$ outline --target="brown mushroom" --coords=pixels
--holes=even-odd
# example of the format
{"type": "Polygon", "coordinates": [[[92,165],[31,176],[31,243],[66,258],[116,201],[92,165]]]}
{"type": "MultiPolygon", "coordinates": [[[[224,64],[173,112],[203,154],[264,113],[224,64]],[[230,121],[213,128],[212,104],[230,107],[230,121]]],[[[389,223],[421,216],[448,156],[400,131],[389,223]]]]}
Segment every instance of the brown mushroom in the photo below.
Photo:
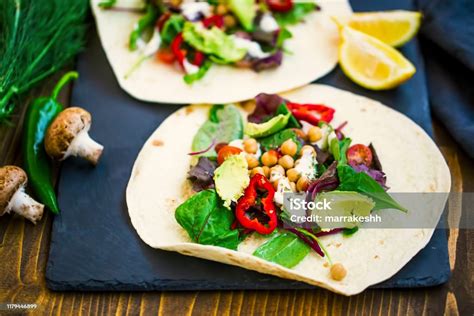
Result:
{"type": "Polygon", "coordinates": [[[85,158],[94,165],[97,164],[103,150],[103,146],[96,142],[89,136],[88,132],[90,128],[92,119],[90,113],[83,109],[78,107],[72,107],[64,110],[58,115],[48,129],[45,138],[45,147],[46,151],[50,157],[56,160],[63,160],[71,156],[77,156],[85,158]]]}
{"type": "Polygon", "coordinates": [[[21,168],[14,166],[5,166],[0,169],[0,216],[12,211],[24,217],[34,223],[35,225],[42,217],[45,206],[37,202],[24,192],[24,189],[27,183],[27,175],[21,168]]]}

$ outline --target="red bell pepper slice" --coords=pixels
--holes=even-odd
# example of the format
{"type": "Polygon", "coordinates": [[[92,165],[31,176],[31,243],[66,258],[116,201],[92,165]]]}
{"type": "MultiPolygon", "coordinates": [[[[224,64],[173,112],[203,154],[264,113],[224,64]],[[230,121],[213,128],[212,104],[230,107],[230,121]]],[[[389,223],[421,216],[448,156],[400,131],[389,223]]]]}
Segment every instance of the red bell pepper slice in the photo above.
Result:
{"type": "Polygon", "coordinates": [[[261,174],[255,174],[251,179],[249,185],[246,189],[243,196],[238,200],[235,212],[237,221],[245,228],[256,231],[261,234],[269,234],[276,229],[278,220],[276,208],[273,202],[275,191],[272,184],[261,174]],[[259,217],[255,216],[253,219],[248,216],[247,212],[252,211],[251,208],[257,205],[258,195],[259,191],[266,191],[266,195],[260,198],[261,209],[269,219],[267,223],[260,222],[259,217]]]}
{"type": "Polygon", "coordinates": [[[270,10],[277,12],[286,12],[290,11],[293,7],[293,1],[291,0],[266,0],[267,5],[269,6],[270,10]]]}
{"type": "MultiPolygon", "coordinates": [[[[170,46],[173,53],[176,59],[179,63],[184,70],[184,62],[186,58],[188,51],[182,48],[184,41],[182,33],[179,33],[174,39],[171,44],[170,46]]],[[[201,66],[205,60],[205,56],[202,52],[198,51],[194,51],[194,57],[190,62],[195,65],[197,66],[201,66]]]]}
{"type": "Polygon", "coordinates": [[[288,108],[295,117],[296,119],[300,120],[305,121],[313,125],[318,125],[322,121],[328,123],[330,123],[334,116],[335,110],[327,106],[319,104],[301,104],[289,102],[287,104],[288,108]]]}
{"type": "Polygon", "coordinates": [[[210,28],[214,26],[221,28],[224,26],[224,20],[222,15],[213,15],[211,16],[206,18],[202,20],[203,25],[207,28],[210,28]]]}

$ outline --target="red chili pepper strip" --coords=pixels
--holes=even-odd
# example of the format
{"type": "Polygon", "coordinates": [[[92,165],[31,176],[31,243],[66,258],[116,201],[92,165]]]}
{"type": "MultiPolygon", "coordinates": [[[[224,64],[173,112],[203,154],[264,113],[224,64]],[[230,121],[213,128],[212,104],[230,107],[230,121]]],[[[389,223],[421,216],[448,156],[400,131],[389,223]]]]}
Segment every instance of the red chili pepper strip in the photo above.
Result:
{"type": "Polygon", "coordinates": [[[192,64],[196,65],[197,66],[201,66],[203,63],[205,59],[205,55],[201,52],[200,51],[196,51],[194,55],[194,60],[193,58],[192,64]]]}
{"type": "Polygon", "coordinates": [[[300,120],[305,121],[313,125],[318,125],[322,121],[329,123],[333,119],[335,111],[334,109],[320,104],[301,104],[288,102],[287,106],[292,113],[296,119],[300,120]]]}
{"type": "Polygon", "coordinates": [[[290,11],[293,7],[293,1],[291,0],[266,0],[266,2],[269,7],[272,11],[281,12],[286,12],[290,11]]]}
{"type": "Polygon", "coordinates": [[[249,185],[246,189],[243,196],[238,200],[235,213],[236,218],[243,227],[253,230],[261,234],[269,234],[274,231],[277,226],[277,215],[276,208],[273,202],[275,191],[271,183],[261,174],[255,174],[251,179],[249,185]],[[267,216],[269,218],[268,223],[261,223],[256,215],[252,220],[246,214],[249,209],[257,204],[258,192],[257,190],[263,190],[267,192],[265,196],[261,198],[261,206],[264,212],[267,216]]]}
{"type": "Polygon", "coordinates": [[[184,62],[186,55],[186,50],[182,50],[182,45],[184,41],[182,33],[179,33],[173,40],[171,44],[171,49],[176,58],[176,59],[183,68],[184,66],[184,62]]]}
{"type": "Polygon", "coordinates": [[[207,28],[210,28],[214,26],[221,28],[224,26],[224,20],[222,15],[213,15],[202,20],[203,25],[207,28]]]}

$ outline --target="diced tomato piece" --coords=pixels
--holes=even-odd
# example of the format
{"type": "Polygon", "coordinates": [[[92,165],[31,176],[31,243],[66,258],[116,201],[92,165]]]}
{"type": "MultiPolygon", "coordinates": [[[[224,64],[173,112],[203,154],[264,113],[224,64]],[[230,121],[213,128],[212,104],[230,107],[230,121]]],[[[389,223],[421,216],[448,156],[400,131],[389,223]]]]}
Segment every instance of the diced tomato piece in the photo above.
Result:
{"type": "Polygon", "coordinates": [[[351,165],[358,165],[363,164],[369,167],[371,166],[373,159],[372,150],[371,152],[370,148],[362,144],[355,144],[348,149],[346,154],[348,162],[351,165]]]}
{"type": "Polygon", "coordinates": [[[241,149],[236,147],[227,145],[221,148],[218,153],[217,161],[220,166],[228,157],[229,157],[233,155],[237,155],[241,153],[242,151],[241,149]]]}

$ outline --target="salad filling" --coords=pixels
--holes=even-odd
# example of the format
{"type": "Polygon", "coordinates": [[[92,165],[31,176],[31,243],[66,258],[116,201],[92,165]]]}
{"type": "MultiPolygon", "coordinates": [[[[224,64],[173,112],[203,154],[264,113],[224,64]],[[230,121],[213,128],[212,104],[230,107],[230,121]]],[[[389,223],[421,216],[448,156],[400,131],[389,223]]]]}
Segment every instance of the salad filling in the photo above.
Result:
{"type": "Polygon", "coordinates": [[[129,50],[139,52],[140,56],[134,66],[127,72],[126,77],[132,75],[134,70],[146,59],[156,56],[157,61],[177,66],[184,74],[184,81],[190,84],[203,78],[207,72],[214,64],[227,65],[240,68],[250,68],[258,72],[280,66],[284,59],[285,43],[292,35],[288,27],[304,21],[306,16],[320,9],[314,2],[297,3],[291,0],[280,1],[266,0],[210,0],[204,1],[170,0],[105,0],[99,3],[99,8],[116,11],[115,15],[125,11],[140,12],[142,16],[135,25],[129,36],[129,50]]]}
{"type": "MultiPolygon", "coordinates": [[[[328,105],[293,103],[276,95],[260,94],[255,99],[255,109],[245,120],[235,105],[215,105],[210,108],[208,121],[199,129],[193,140],[193,155],[198,157],[188,173],[188,179],[192,184],[195,194],[177,208],[175,215],[177,221],[195,242],[223,247],[236,250],[241,242],[252,234],[268,236],[268,240],[258,247],[253,255],[292,269],[312,251],[331,262],[330,256],[320,241],[326,236],[337,234],[351,235],[357,232],[358,226],[352,223],[335,227],[318,224],[307,225],[292,222],[284,202],[287,193],[300,193],[305,195],[306,201],[319,202],[330,201],[334,207],[329,212],[366,216],[375,210],[392,208],[406,212],[405,208],[397,203],[387,192],[386,178],[373,144],[352,144],[352,140],[342,131],[349,121],[336,128],[331,125],[336,111],[328,105]],[[211,202],[225,221],[212,223],[220,229],[215,228],[216,238],[196,239],[193,232],[192,213],[198,216],[211,202]],[[232,243],[218,236],[220,231],[225,232],[224,236],[232,236],[232,243]],[[218,127],[210,129],[210,123],[218,127]],[[207,195],[211,200],[205,201],[207,195]]],[[[343,267],[338,264],[334,279],[340,281],[343,267]]]]}

